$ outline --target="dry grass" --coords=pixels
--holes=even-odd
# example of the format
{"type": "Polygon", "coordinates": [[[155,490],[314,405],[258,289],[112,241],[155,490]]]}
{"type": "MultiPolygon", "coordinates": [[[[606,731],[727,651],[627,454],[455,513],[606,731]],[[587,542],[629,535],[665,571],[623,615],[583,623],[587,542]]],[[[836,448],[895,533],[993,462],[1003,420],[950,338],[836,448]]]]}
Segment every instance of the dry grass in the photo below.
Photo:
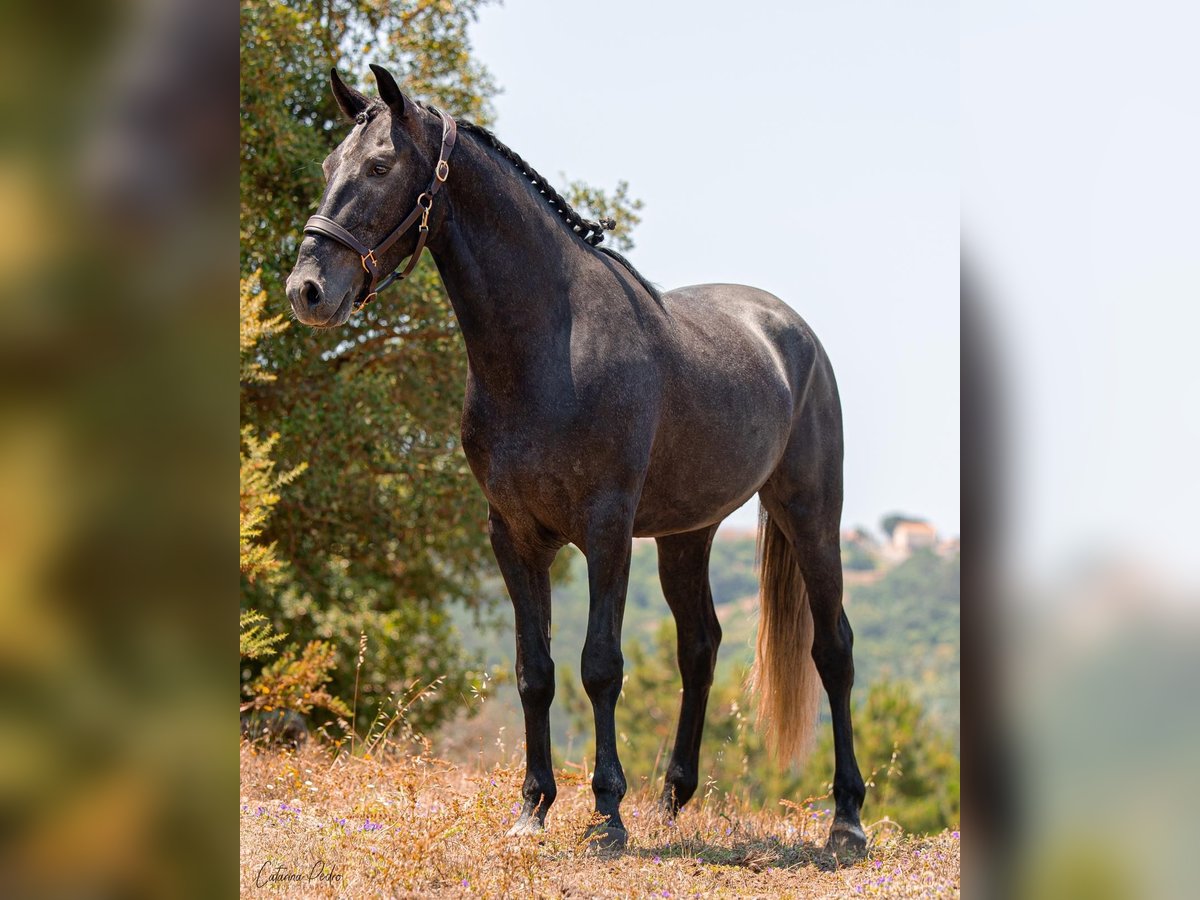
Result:
{"type": "Polygon", "coordinates": [[[421,754],[372,761],[311,747],[296,754],[243,745],[241,752],[241,896],[392,897],[467,896],[508,897],[744,897],[959,896],[959,833],[917,838],[900,835],[885,825],[874,827],[868,859],[842,868],[821,848],[829,826],[826,816],[803,807],[781,805],[778,814],[742,810],[735,799],[703,788],[675,824],[655,820],[651,795],[630,793],[621,809],[631,835],[627,851],[610,856],[589,852],[581,837],[591,817],[592,795],[583,772],[558,772],[559,795],[541,838],[509,839],[503,835],[515,817],[523,773],[516,767],[473,772],[421,754]]]}

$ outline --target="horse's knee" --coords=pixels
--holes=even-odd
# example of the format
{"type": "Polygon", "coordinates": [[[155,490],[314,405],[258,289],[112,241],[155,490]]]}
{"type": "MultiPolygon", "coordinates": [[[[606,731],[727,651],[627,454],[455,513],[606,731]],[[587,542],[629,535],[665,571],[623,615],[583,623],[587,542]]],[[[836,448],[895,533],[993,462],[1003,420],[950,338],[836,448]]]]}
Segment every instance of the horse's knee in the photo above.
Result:
{"type": "Polygon", "coordinates": [[[517,688],[523,704],[549,706],[554,698],[555,690],[555,668],[552,660],[547,659],[524,660],[517,673],[517,688]]]}
{"type": "Polygon", "coordinates": [[[585,646],[581,664],[581,678],[586,692],[593,702],[599,702],[610,699],[615,702],[616,696],[620,689],[623,673],[623,658],[619,646],[602,649],[585,646]]]}

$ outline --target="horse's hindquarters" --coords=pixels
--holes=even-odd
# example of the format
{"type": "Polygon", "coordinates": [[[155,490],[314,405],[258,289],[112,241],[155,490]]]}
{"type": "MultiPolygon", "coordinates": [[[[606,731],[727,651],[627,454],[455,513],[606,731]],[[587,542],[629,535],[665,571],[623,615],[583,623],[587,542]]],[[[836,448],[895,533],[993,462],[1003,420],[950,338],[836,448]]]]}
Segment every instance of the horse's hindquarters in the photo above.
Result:
{"type": "Polygon", "coordinates": [[[635,535],[652,536],[688,531],[714,524],[746,502],[773,473],[788,443],[797,407],[802,400],[816,354],[816,344],[803,320],[776,298],[755,289],[732,285],[709,285],[668,293],[663,300],[675,324],[670,354],[666,354],[663,401],[646,478],[634,525],[635,535]]]}

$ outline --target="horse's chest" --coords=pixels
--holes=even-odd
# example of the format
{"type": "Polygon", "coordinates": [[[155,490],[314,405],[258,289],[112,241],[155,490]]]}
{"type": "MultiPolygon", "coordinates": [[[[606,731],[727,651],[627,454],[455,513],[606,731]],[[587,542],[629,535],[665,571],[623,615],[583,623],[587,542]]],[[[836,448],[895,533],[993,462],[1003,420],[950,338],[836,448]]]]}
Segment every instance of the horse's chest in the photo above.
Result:
{"type": "Polygon", "coordinates": [[[572,429],[547,427],[544,423],[517,419],[502,421],[465,417],[463,425],[464,448],[469,461],[489,500],[500,501],[513,494],[529,495],[552,483],[582,479],[586,473],[583,448],[586,444],[572,429]]]}
{"type": "Polygon", "coordinates": [[[532,416],[517,414],[504,417],[471,414],[469,409],[463,420],[463,443],[467,457],[488,501],[500,510],[531,513],[545,525],[564,528],[590,496],[615,484],[636,482],[635,472],[644,467],[646,461],[635,457],[633,443],[605,428],[596,416],[532,416]]]}

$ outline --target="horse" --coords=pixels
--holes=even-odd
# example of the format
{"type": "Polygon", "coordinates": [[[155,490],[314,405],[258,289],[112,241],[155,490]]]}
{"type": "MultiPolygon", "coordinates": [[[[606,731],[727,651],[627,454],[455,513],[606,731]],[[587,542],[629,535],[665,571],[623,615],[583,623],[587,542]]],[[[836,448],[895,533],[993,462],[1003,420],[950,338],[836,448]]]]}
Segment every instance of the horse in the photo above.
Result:
{"type": "Polygon", "coordinates": [[[539,834],[556,796],[548,715],[555,691],[555,669],[550,650],[551,562],[568,542],[586,556],[590,605],[580,674],[594,714],[596,750],[592,788],[598,817],[588,836],[599,848],[622,849],[628,838],[619,808],[627,786],[617,750],[614,714],[623,679],[621,629],[634,536],[656,539],[662,590],[677,625],[677,652],[683,687],[677,730],[660,803],[672,818],[696,791],[704,716],[721,636],[708,578],[709,551],[720,521],[759,494],[760,617],[753,672],[760,726],[779,759],[792,762],[810,747],[822,685],[829,698],[834,742],[834,816],[826,847],[839,856],[861,855],[867,846],[859,815],[866,791],[854,753],[850,704],[853,634],[843,607],[839,531],[843,495],[841,406],[831,363],[813,331],[795,311],[770,293],[740,284],[704,284],[660,292],[617,252],[598,246],[614,222],[587,220],[494,133],[406,96],[386,69],[372,64],[379,96],[371,100],[331,71],[331,90],[353,128],[323,162],[326,188],[306,228],[285,291],[298,321],[321,329],[341,325],[384,287],[411,272],[424,248],[432,254],[465,342],[469,368],[460,430],[466,459],[488,502],[487,532],[516,615],[516,679],[525,721],[526,763],[521,812],[509,835],[539,834]]]}

